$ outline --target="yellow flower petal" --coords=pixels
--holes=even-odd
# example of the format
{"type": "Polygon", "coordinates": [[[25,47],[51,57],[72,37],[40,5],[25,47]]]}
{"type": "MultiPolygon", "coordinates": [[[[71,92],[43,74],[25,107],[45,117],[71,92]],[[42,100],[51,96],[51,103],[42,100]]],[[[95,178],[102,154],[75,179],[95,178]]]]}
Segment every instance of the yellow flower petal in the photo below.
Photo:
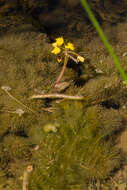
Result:
{"type": "Polygon", "coordinates": [[[56,43],[52,43],[53,48],[54,47],[57,47],[57,43],[55,42],[56,43]]]}
{"type": "Polygon", "coordinates": [[[63,37],[58,37],[60,38],[56,38],[56,42],[57,46],[61,46],[64,42],[64,41],[63,37]]]}
{"type": "Polygon", "coordinates": [[[84,57],[83,57],[79,55],[78,57],[77,55],[77,61],[80,62],[78,61],[83,62],[84,62],[84,57]]]}
{"type": "Polygon", "coordinates": [[[74,50],[75,49],[73,44],[69,42],[68,41],[67,45],[65,45],[66,50],[67,49],[74,50]]]}
{"type": "Polygon", "coordinates": [[[54,49],[50,52],[54,54],[59,54],[61,51],[62,50],[58,47],[54,47],[54,49]]]}
{"type": "Polygon", "coordinates": [[[57,58],[58,63],[59,63],[63,60],[61,58],[57,58]]]}

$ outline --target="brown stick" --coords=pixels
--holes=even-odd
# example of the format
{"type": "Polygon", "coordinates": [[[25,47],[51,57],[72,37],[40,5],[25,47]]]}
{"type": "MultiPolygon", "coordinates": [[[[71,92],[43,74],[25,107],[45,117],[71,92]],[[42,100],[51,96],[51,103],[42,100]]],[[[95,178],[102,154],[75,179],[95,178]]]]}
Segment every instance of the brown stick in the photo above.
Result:
{"type": "Polygon", "coordinates": [[[59,99],[63,98],[64,99],[77,100],[82,100],[85,98],[82,96],[74,96],[62,94],[42,94],[40,95],[34,95],[29,98],[32,99],[42,99],[51,98],[49,99],[54,98],[59,99]]]}

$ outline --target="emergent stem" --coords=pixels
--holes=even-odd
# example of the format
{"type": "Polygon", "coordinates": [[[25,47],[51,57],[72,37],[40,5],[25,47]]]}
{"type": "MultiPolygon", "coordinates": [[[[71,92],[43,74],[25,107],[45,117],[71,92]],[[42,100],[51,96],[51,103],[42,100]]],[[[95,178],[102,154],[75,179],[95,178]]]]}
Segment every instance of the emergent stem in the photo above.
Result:
{"type": "Polygon", "coordinates": [[[68,52],[66,50],[65,53],[64,64],[60,73],[55,83],[55,88],[60,81],[61,80],[65,70],[66,66],[68,62],[68,52]]]}

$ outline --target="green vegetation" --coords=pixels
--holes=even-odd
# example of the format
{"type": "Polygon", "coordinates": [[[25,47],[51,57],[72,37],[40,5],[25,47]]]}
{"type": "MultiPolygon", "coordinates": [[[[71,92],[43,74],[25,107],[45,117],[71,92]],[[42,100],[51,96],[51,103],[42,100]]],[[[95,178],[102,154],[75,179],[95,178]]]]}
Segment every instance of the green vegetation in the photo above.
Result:
{"type": "Polygon", "coordinates": [[[90,8],[86,0],[80,0],[89,17],[92,23],[95,27],[99,35],[107,49],[109,53],[113,59],[113,60],[117,67],[120,73],[123,80],[125,80],[126,84],[127,82],[127,76],[123,68],[116,55],[112,47],[108,41],[107,38],[104,33],[98,22],[90,8]]]}
{"type": "MultiPolygon", "coordinates": [[[[85,60],[80,54],[83,50],[81,48],[79,54],[75,54],[74,58],[83,63],[73,64],[73,59],[69,60],[66,67],[66,71],[61,80],[69,84],[66,89],[62,89],[62,93],[73,95],[83,95],[84,101],[62,101],[54,99],[33,100],[29,98],[34,94],[48,94],[60,73],[63,65],[57,63],[54,57],[51,53],[52,49],[52,44],[50,44],[46,35],[41,33],[36,32],[27,26],[23,25],[18,28],[13,28],[14,31],[5,35],[0,38],[0,105],[0,188],[3,190],[17,190],[21,189],[23,181],[23,174],[28,166],[32,166],[34,170],[30,172],[29,185],[29,190],[85,190],[97,188],[98,182],[101,189],[111,188],[110,177],[114,175],[114,171],[120,168],[122,156],[116,145],[118,133],[124,128],[123,118],[118,109],[113,107],[118,101],[118,106],[123,105],[126,101],[127,93],[125,84],[122,83],[112,64],[102,63],[103,72],[98,74],[94,68],[97,64],[92,62],[92,51],[90,51],[91,57],[85,60]],[[53,112],[50,113],[43,110],[52,108],[53,112]],[[110,104],[111,108],[106,107],[106,100],[110,104]],[[106,64],[107,70],[104,72],[106,64]]],[[[73,51],[73,44],[66,44],[71,47],[73,51]]],[[[56,47],[59,48],[58,45],[54,47],[56,53],[56,47]]]]}
{"type": "Polygon", "coordinates": [[[116,131],[122,127],[122,119],[118,112],[112,110],[105,113],[106,110],[101,108],[100,106],[94,106],[86,110],[81,102],[73,102],[67,101],[60,104],[57,110],[57,113],[53,114],[51,118],[48,122],[51,125],[56,127],[58,129],[55,131],[51,131],[48,133],[44,133],[45,121],[43,121],[42,125],[35,128],[30,129],[29,137],[33,143],[39,146],[39,149],[33,152],[33,164],[35,168],[31,175],[29,189],[34,190],[42,189],[47,190],[54,189],[52,190],[63,189],[67,189],[65,190],[74,189],[78,190],[83,189],[87,189],[93,181],[98,181],[104,183],[106,178],[110,175],[114,168],[119,168],[120,155],[118,151],[113,147],[114,143],[114,139],[112,137],[116,131]]]}

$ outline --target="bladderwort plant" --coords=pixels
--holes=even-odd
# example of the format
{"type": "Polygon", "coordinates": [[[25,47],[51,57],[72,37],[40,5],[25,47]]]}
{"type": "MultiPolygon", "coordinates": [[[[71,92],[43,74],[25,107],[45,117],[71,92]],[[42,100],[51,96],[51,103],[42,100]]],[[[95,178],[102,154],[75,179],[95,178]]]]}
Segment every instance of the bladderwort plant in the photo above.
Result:
{"type": "Polygon", "coordinates": [[[63,58],[64,58],[64,61],[62,69],[55,83],[55,87],[54,85],[55,89],[62,78],[65,71],[65,69],[70,58],[71,59],[77,64],[79,63],[77,62],[84,62],[84,57],[81,56],[74,51],[75,49],[74,44],[70,42],[65,43],[64,39],[62,38],[64,37],[58,37],[54,43],[52,43],[53,49],[51,52],[52,53],[59,56],[57,58],[58,63],[61,63],[63,58]]]}

